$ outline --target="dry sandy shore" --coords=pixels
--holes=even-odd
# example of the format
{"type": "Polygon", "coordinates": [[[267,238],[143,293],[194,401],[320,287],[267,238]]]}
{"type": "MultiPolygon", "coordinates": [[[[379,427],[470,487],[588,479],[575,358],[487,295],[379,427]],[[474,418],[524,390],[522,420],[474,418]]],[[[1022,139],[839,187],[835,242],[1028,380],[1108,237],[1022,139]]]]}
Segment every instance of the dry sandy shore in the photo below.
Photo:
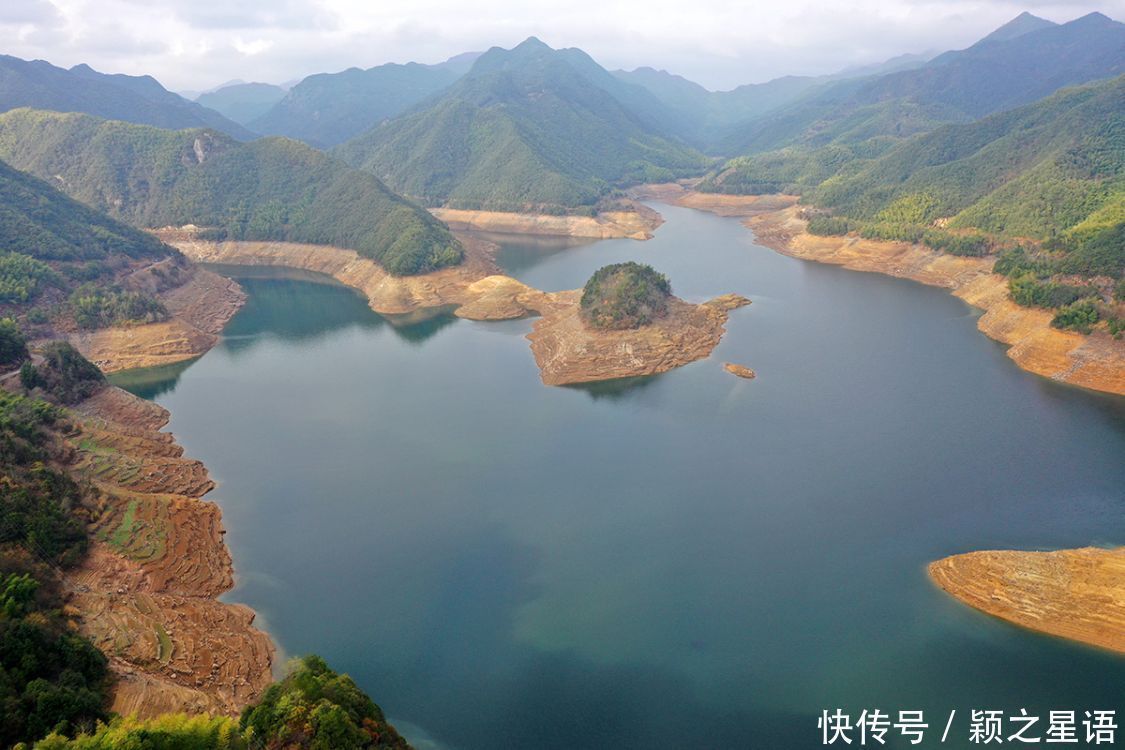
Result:
{"type": "Polygon", "coordinates": [[[224,542],[220,509],[201,497],[215,486],[201,462],[186,458],[170,433],[160,431],[170,416],[162,407],[108,386],[71,410],[81,431],[70,438],[73,460],[68,468],[77,481],[89,482],[97,495],[90,552],[81,566],[65,575],[72,606],[80,615],[80,630],[108,655],[116,681],[112,711],[147,716],[172,711],[235,714],[259,696],[271,680],[273,649],[269,636],[253,627],[254,613],[247,607],[219,602],[217,597],[233,586],[232,562],[224,542]]]}
{"type": "Polygon", "coordinates": [[[489,211],[477,211],[443,208],[431,209],[431,213],[455,230],[488,231],[502,233],[531,234],[595,239],[628,238],[642,240],[649,239],[663,221],[658,212],[637,203],[632,210],[603,212],[592,217],[513,213],[489,211]]]}
{"type": "MultiPolygon", "coordinates": [[[[792,257],[839,265],[855,270],[887,274],[945,288],[983,311],[977,327],[989,337],[1010,345],[1007,355],[1024,369],[1056,380],[1117,395],[1125,394],[1125,344],[1100,331],[1087,336],[1050,327],[1050,312],[1018,306],[1009,298],[1006,278],[992,273],[993,260],[944,255],[921,246],[904,243],[871,241],[850,237],[818,237],[807,233],[793,195],[737,196],[694,193],[679,185],[654,185],[637,190],[638,196],[743,219],[762,244],[792,257]]],[[[1028,628],[1125,653],[1125,549],[1087,549],[1049,552],[987,551],[953,556],[930,564],[929,575],[942,589],[972,607],[1028,628]]]]}
{"type": "Polygon", "coordinates": [[[188,257],[197,262],[286,267],[326,274],[366,295],[371,309],[384,314],[406,313],[443,306],[456,306],[454,315],[471,320],[498,320],[540,316],[529,338],[544,384],[557,385],[657,374],[708,356],[721,339],[729,310],[746,303],[727,296],[698,306],[674,299],[671,314],[652,325],[631,331],[589,332],[578,319],[579,291],[545,293],[501,274],[491,259],[496,247],[476,237],[460,236],[466,250],[466,261],[460,266],[414,277],[395,277],[386,273],[379,265],[347,249],[289,243],[238,242],[217,243],[165,237],[188,257]]]}
{"type": "Polygon", "coordinates": [[[985,335],[1010,346],[1006,354],[1025,370],[1065,383],[1125,396],[1125,341],[1116,340],[1102,330],[1086,335],[1052,328],[1050,311],[1019,306],[1009,298],[1006,278],[992,272],[993,259],[958,257],[940,253],[922,246],[899,242],[870,241],[854,237],[819,237],[807,233],[794,195],[738,196],[696,193],[675,185],[656,185],[637,191],[640,196],[728,216],[741,217],[762,244],[793,257],[846,267],[853,270],[881,273],[945,288],[972,305],[985,311],[977,325],[985,335]]]}
{"type": "Polygon", "coordinates": [[[185,284],[159,295],[172,317],[166,321],[143,325],[110,328],[70,334],[69,340],[85,356],[106,372],[170,364],[198,357],[215,345],[224,326],[245,301],[245,296],[237,283],[206,270],[194,269],[191,277],[185,284]]]}
{"type": "Polygon", "coordinates": [[[1125,549],[1086,548],[1051,552],[985,551],[952,556],[929,565],[930,576],[941,588],[973,607],[1016,624],[1038,631],[1125,653],[1125,549]]]}

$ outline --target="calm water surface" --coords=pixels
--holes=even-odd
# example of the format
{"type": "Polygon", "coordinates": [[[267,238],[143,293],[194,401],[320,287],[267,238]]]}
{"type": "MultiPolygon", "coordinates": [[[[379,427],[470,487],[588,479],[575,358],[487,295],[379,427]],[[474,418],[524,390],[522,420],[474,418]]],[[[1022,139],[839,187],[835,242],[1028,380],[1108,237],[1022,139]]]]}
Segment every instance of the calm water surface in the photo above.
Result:
{"type": "Polygon", "coordinates": [[[726,335],[713,357],[659,377],[587,388],[544,388],[524,338],[531,322],[475,323],[441,315],[425,320],[385,319],[347,289],[290,278],[245,278],[249,301],[217,348],[186,368],[127,375],[122,382],[172,410],[175,435],[214,474],[240,582],[228,598],[254,606],[285,653],[317,652],[358,680],[420,748],[799,748],[819,745],[816,717],[825,708],[926,709],[936,741],[950,709],[959,709],[948,747],[966,747],[970,708],[1125,709],[1125,659],[1019,630],[957,604],[930,585],[923,566],[936,557],[979,548],[1044,548],[1125,543],[1125,403],[1045,381],[1015,368],[999,346],[976,332],[974,311],[940,289],[788,259],[759,246],[737,221],[660,205],[667,222],[650,242],[506,242],[500,261],[532,286],[553,290],[578,287],[603,263],[644,260],[670,276],[675,293],[693,302],[736,291],[755,303],[732,314],[726,335]],[[759,378],[745,382],[721,370],[724,360],[753,366],[759,378]]]}

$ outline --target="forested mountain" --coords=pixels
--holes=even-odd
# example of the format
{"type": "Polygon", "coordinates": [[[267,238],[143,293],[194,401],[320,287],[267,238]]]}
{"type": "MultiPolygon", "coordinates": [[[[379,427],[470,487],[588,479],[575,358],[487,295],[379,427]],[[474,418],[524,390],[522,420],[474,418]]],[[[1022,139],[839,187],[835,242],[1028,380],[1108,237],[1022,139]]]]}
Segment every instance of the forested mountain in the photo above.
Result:
{"type": "MultiPolygon", "coordinates": [[[[837,235],[854,230],[866,238],[915,241],[955,254],[979,255],[1004,250],[996,270],[1013,277],[1013,298],[1022,304],[1051,307],[1080,306],[1059,315],[1077,316],[1077,327],[1087,326],[1100,316],[1116,321],[1120,315],[1095,308],[1087,298],[1125,297],[1125,81],[1125,75],[1107,81],[1065,89],[1041,101],[966,124],[948,125],[904,141],[877,159],[847,161],[834,170],[823,160],[824,171],[804,187],[804,202],[810,206],[810,232],[837,235]],[[1073,276],[1088,280],[1076,287],[1073,276]]],[[[769,165],[751,159],[733,169],[753,171],[769,165]]]]}
{"type": "Polygon", "coordinates": [[[718,144],[743,126],[795,101],[812,90],[842,80],[880,75],[920,67],[929,59],[926,55],[906,54],[878,64],[849,69],[832,75],[812,76],[785,76],[762,83],[743,85],[728,91],[710,91],[698,84],[666,71],[643,67],[630,71],[614,71],[613,75],[626,82],[642,86],[687,124],[674,132],[708,153],[715,152],[718,144]]]}
{"type": "Polygon", "coordinates": [[[35,311],[32,323],[46,323],[49,316],[67,320],[67,324],[90,328],[127,321],[160,319],[164,313],[158,302],[149,296],[122,288],[117,281],[136,265],[170,258],[177,259],[179,254],[150,235],[116,221],[72,199],[42,181],[0,161],[0,318],[10,315],[25,315],[35,311]]]}
{"type": "Polygon", "coordinates": [[[63,112],[81,112],[107,118],[174,129],[197,127],[210,127],[242,140],[253,139],[254,134],[218,113],[166,90],[153,77],[102,74],[83,64],[67,70],[40,60],[28,61],[0,54],[0,112],[26,107],[63,112]]]}
{"type": "Polygon", "coordinates": [[[1059,234],[1086,231],[1113,218],[1125,220],[1125,75],[1105,82],[1067,89],[1034,104],[996,114],[970,124],[946,126],[902,143],[883,156],[862,165],[854,165],[827,180],[810,193],[812,203],[860,220],[932,222],[940,219],[951,229],[974,228],[1002,236],[1044,240],[1059,234]]]}
{"type": "Polygon", "coordinates": [[[426,105],[376,127],[340,147],[336,153],[351,164],[372,171],[397,190],[432,204],[447,204],[455,207],[554,211],[589,210],[619,182],[661,180],[697,171],[707,163],[702,156],[683,144],[653,132],[654,122],[667,111],[642,88],[624,85],[578,50],[554,50],[533,37],[511,50],[493,48],[479,58],[468,73],[426,105]]]}
{"type": "Polygon", "coordinates": [[[394,274],[417,273],[460,262],[461,247],[443,225],[422,209],[392,193],[372,175],[351,169],[318,150],[288,139],[268,137],[244,144],[216,131],[201,129],[175,131],[106,120],[76,113],[64,114],[23,109],[0,115],[0,158],[54,183],[74,198],[136,227],[194,224],[212,229],[212,235],[241,239],[298,241],[351,248],[381,263],[394,274]]]}
{"type": "Polygon", "coordinates": [[[1011,22],[988,38],[964,50],[945,53],[918,68],[865,79],[847,80],[810,90],[807,95],[727,135],[717,147],[725,154],[753,154],[789,146],[814,147],[867,143],[866,150],[884,148],[889,142],[951,122],[965,122],[1046,97],[1061,87],[1111,77],[1125,71],[1125,26],[1098,13],[1093,13],[1060,26],[1028,18],[1011,22]]]}
{"type": "Polygon", "coordinates": [[[263,83],[240,83],[225,86],[213,91],[201,94],[194,100],[199,104],[218,112],[233,121],[245,126],[268,111],[286,96],[287,91],[284,87],[263,83]]]}
{"type": "Polygon", "coordinates": [[[439,65],[405,64],[387,64],[367,69],[352,68],[338,73],[313,75],[304,79],[273,106],[247,124],[257,132],[294,138],[319,147],[335,146],[404,111],[450,85],[466,71],[472,60],[470,55],[455,58],[439,65]]]}

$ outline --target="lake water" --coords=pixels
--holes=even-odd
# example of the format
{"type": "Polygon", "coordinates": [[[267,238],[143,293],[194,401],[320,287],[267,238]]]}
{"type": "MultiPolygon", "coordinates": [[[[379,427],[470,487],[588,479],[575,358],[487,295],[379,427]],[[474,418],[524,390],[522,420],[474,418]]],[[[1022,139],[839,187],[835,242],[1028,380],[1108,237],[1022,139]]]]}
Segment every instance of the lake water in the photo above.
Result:
{"type": "Polygon", "coordinates": [[[1125,401],[1059,385],[1021,371],[975,328],[976,313],[946,292],[903,281],[794,260],[758,246],[738,221],[661,205],[667,222],[650,242],[616,240],[585,244],[508,240],[499,259],[519,279],[549,291],[577,287],[600,265],[629,259],[652,263],[691,302],[734,291],[754,302],[733,314],[714,356],[665,375],[586,388],[543,387],[525,338],[532,322],[476,323],[444,315],[422,320],[382,319],[348,289],[291,278],[243,278],[250,299],[219,346],[190,366],[117,378],[173,411],[171,427],[190,455],[204,460],[215,478],[240,582],[228,598],[252,605],[286,654],[318,653],[359,682],[419,748],[798,748],[818,746],[821,709],[923,709],[932,728],[924,746],[936,746],[951,708],[958,711],[946,747],[969,747],[969,709],[1116,709],[1125,714],[1125,659],[1018,629],[968,609],[931,586],[924,565],[947,554],[983,548],[1052,548],[1125,542],[1125,401]],[[744,382],[721,369],[725,360],[753,367],[758,379],[744,382]]]}

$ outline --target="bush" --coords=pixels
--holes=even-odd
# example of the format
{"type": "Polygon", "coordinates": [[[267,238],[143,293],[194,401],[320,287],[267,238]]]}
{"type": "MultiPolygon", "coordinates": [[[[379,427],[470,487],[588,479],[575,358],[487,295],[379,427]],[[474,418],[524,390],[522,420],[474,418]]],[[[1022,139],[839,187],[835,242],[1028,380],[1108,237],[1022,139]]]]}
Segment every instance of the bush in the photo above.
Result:
{"type": "Polygon", "coordinates": [[[92,395],[103,386],[105,379],[101,371],[84,357],[68,342],[52,342],[43,348],[44,361],[41,365],[21,369],[21,380],[27,388],[39,387],[59,402],[65,404],[77,403],[92,395]]]}
{"type": "Polygon", "coordinates": [[[584,323],[593,328],[607,330],[630,329],[649,324],[666,313],[671,290],[668,279],[650,266],[631,262],[604,266],[594,273],[584,288],[580,305],[580,313],[584,323]]]}
{"type": "Polygon", "coordinates": [[[1097,291],[1092,287],[1037,280],[1032,274],[1024,275],[1009,279],[1009,290],[1013,300],[1019,305],[1049,308],[1060,308],[1076,302],[1081,299],[1097,296],[1097,291]]]}
{"type": "Polygon", "coordinates": [[[29,357],[25,339],[15,321],[10,318],[2,318],[0,322],[0,367],[7,367],[16,365],[25,361],[29,357]]]}
{"type": "Polygon", "coordinates": [[[824,215],[814,215],[808,220],[807,231],[811,234],[821,236],[837,236],[844,235],[856,228],[855,225],[845,217],[824,215]]]}
{"type": "Polygon", "coordinates": [[[149,323],[166,319],[168,314],[162,303],[150,295],[107,288],[100,288],[92,284],[83,284],[71,294],[67,303],[77,325],[84,329],[94,329],[115,325],[122,325],[132,323],[149,323]]]}
{"type": "Polygon", "coordinates": [[[316,750],[405,750],[409,747],[406,742],[386,720],[381,709],[370,700],[347,675],[340,675],[331,670],[320,657],[309,656],[291,663],[289,674],[282,680],[269,687],[258,705],[249,707],[242,714],[240,725],[250,747],[259,750],[279,750],[283,748],[298,747],[316,750]]]}
{"type": "Polygon", "coordinates": [[[1097,307],[1091,301],[1081,301],[1062,308],[1051,321],[1051,325],[1056,328],[1074,330],[1086,334],[1090,332],[1092,328],[1098,321],[1100,316],[1097,307]]]}

